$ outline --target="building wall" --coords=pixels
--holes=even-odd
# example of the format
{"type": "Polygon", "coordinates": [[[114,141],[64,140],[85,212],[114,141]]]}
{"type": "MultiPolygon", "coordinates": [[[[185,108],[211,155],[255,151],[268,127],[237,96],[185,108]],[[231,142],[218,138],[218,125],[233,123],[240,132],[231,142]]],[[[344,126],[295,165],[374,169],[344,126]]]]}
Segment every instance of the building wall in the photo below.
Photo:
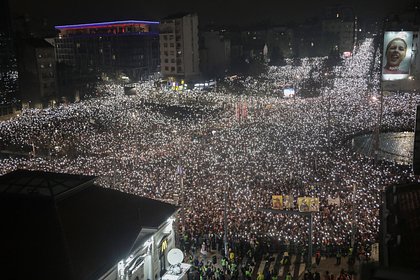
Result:
{"type": "Polygon", "coordinates": [[[208,77],[223,76],[226,71],[230,67],[231,53],[231,49],[230,40],[225,38],[220,32],[205,32],[203,35],[204,48],[203,50],[205,53],[205,62],[200,57],[200,63],[203,74],[204,72],[208,77]]]}
{"type": "Polygon", "coordinates": [[[146,23],[138,21],[133,23],[121,22],[113,22],[103,27],[95,28],[81,24],[76,27],[60,26],[56,27],[60,32],[59,36],[55,38],[56,55],[59,67],[59,87],[60,95],[73,99],[75,95],[80,95],[89,94],[94,84],[101,77],[121,78],[123,76],[127,76],[134,82],[144,79],[158,72],[159,58],[159,39],[157,29],[158,23],[154,22],[146,23]]]}
{"type": "Polygon", "coordinates": [[[37,68],[38,77],[40,90],[40,95],[41,99],[46,99],[49,101],[55,101],[57,92],[56,81],[56,64],[54,50],[53,48],[35,48],[35,53],[37,68]]]}
{"type": "Polygon", "coordinates": [[[22,42],[20,49],[20,65],[19,67],[21,90],[22,107],[37,108],[43,108],[51,106],[54,106],[57,98],[56,73],[56,62],[54,52],[54,48],[44,41],[40,39],[35,41],[31,40],[22,42]]]}
{"type": "Polygon", "coordinates": [[[199,68],[198,21],[198,16],[189,14],[181,17],[162,20],[160,28],[160,46],[161,72],[164,77],[176,77],[188,80],[193,79],[200,74],[199,68]]]}
{"type": "Polygon", "coordinates": [[[173,221],[172,217],[158,229],[143,229],[141,233],[150,233],[151,237],[144,241],[139,247],[134,249],[131,255],[122,260],[99,279],[104,280],[113,280],[117,279],[122,280],[135,280],[137,276],[139,280],[147,279],[154,280],[160,279],[164,272],[161,268],[168,268],[169,264],[167,260],[167,255],[170,250],[175,247],[175,233],[173,221]],[[134,265],[135,261],[131,261],[133,265],[129,267],[135,268],[129,272],[123,267],[132,260],[136,260],[140,257],[142,257],[143,262],[139,262],[139,265],[134,265]]]}
{"type": "Polygon", "coordinates": [[[323,32],[328,33],[337,34],[338,38],[337,46],[340,53],[347,51],[353,52],[354,43],[355,23],[354,21],[345,21],[338,19],[334,20],[324,20],[322,23],[323,32]]]}

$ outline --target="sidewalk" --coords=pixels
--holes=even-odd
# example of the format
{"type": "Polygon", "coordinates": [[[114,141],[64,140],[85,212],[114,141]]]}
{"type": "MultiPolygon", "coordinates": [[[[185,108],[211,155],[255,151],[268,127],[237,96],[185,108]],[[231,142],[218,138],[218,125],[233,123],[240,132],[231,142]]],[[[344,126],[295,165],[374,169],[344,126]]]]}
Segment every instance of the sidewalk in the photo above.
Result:
{"type": "MultiPolygon", "coordinates": [[[[315,258],[314,257],[312,263],[313,263],[311,271],[312,273],[317,272],[319,272],[321,276],[321,279],[324,279],[325,274],[327,270],[331,276],[332,273],[336,278],[340,273],[343,268],[345,272],[349,272],[348,257],[341,257],[341,263],[340,265],[336,265],[336,259],[335,257],[331,257],[327,258],[326,257],[322,257],[321,261],[319,266],[317,266],[315,262],[315,258]]],[[[359,279],[358,277],[359,263],[357,260],[352,271],[356,272],[355,273],[352,279],[359,279]]],[[[303,279],[304,273],[303,271],[303,273],[299,275],[299,279],[303,279]]]]}

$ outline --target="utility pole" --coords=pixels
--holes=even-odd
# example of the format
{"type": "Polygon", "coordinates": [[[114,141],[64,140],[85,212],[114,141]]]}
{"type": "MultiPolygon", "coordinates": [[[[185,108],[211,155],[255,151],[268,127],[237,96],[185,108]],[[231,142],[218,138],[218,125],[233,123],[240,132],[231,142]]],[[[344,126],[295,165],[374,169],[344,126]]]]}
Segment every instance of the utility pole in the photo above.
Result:
{"type": "Polygon", "coordinates": [[[183,178],[184,173],[182,163],[180,159],[177,169],[177,173],[179,176],[179,180],[181,192],[181,216],[182,224],[185,225],[185,192],[183,178]]]}
{"type": "Polygon", "coordinates": [[[355,238],[355,232],[356,228],[355,219],[355,213],[356,195],[356,186],[354,183],[353,188],[352,206],[352,226],[351,243],[351,248],[354,248],[355,238]]]}
{"type": "Polygon", "coordinates": [[[228,232],[227,215],[227,192],[229,188],[229,182],[226,188],[225,186],[224,197],[224,239],[225,253],[225,257],[228,257],[228,241],[227,236],[228,232]]]}
{"type": "Polygon", "coordinates": [[[378,122],[376,126],[374,138],[375,142],[374,143],[374,161],[376,165],[378,161],[378,156],[380,148],[380,130],[382,122],[383,108],[383,90],[382,85],[381,83],[380,94],[380,102],[379,111],[378,122]]]}

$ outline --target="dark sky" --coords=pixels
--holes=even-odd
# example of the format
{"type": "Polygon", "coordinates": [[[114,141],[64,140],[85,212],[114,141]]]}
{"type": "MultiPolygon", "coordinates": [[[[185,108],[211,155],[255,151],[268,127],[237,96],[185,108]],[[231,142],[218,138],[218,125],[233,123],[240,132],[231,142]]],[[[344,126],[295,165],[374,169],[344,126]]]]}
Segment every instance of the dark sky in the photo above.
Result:
{"type": "Polygon", "coordinates": [[[183,11],[189,12],[194,11],[198,13],[200,21],[227,24],[245,24],[256,23],[270,20],[274,23],[302,22],[309,17],[319,16],[325,6],[340,4],[353,7],[357,15],[361,18],[376,16],[383,16],[395,10],[399,12],[405,9],[413,0],[401,0],[397,1],[383,0],[344,0],[340,1],[326,0],[274,0],[268,1],[264,0],[256,1],[246,0],[242,1],[234,0],[209,0],[205,1],[191,0],[171,0],[167,1],[159,0],[150,0],[146,1],[136,0],[40,0],[10,0],[14,14],[27,14],[34,18],[47,18],[50,24],[54,25],[130,19],[145,20],[158,20],[167,15],[183,11]]]}

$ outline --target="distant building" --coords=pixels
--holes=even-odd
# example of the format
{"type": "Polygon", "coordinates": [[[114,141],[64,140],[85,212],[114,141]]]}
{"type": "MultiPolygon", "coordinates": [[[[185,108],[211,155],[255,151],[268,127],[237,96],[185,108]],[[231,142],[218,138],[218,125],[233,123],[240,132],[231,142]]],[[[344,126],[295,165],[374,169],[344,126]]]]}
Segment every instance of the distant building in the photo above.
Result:
{"type": "Polygon", "coordinates": [[[294,55],[294,48],[293,44],[294,40],[294,33],[292,28],[280,26],[270,28],[268,36],[268,46],[270,61],[275,64],[281,63],[284,58],[292,58],[294,55]]]}
{"type": "Polygon", "coordinates": [[[94,279],[113,280],[117,279],[132,280],[160,279],[169,267],[167,256],[169,250],[175,247],[175,235],[173,226],[174,216],[178,211],[176,206],[155,200],[145,198],[111,189],[102,188],[94,184],[95,177],[34,171],[18,170],[0,177],[0,220],[2,224],[0,235],[0,266],[2,270],[2,279],[33,279],[90,280],[94,279]]]}
{"type": "Polygon", "coordinates": [[[8,0],[0,0],[0,116],[10,115],[19,107],[18,92],[18,71],[16,51],[10,15],[9,3],[8,0]]]}
{"type": "Polygon", "coordinates": [[[294,56],[302,58],[303,57],[319,57],[326,56],[330,54],[334,47],[334,43],[337,44],[337,37],[332,34],[323,35],[321,22],[318,20],[310,20],[296,27],[294,34],[294,56]]]}
{"type": "Polygon", "coordinates": [[[256,27],[251,29],[243,30],[241,32],[241,41],[243,48],[243,54],[246,59],[263,59],[263,51],[264,47],[267,43],[268,39],[268,29],[264,27],[265,28],[260,28],[256,27]]]}
{"type": "Polygon", "coordinates": [[[172,78],[176,80],[181,80],[192,81],[196,79],[200,76],[199,63],[199,47],[198,24],[198,16],[195,14],[178,14],[162,19],[160,27],[160,67],[162,76],[166,78],[172,78]]]}
{"type": "Polygon", "coordinates": [[[74,89],[71,97],[78,94],[83,95],[86,85],[96,82],[99,76],[103,78],[110,77],[121,79],[129,79],[134,82],[147,77],[158,72],[159,58],[159,41],[158,28],[159,22],[149,21],[128,20],[126,21],[119,21],[83,24],[56,26],[55,28],[60,32],[55,41],[56,54],[59,67],[59,77],[60,91],[71,85],[77,84],[78,88],[74,89]]]}
{"type": "Polygon", "coordinates": [[[355,43],[356,25],[356,18],[354,14],[352,9],[348,7],[339,6],[337,7],[330,7],[326,9],[325,16],[322,22],[322,31],[325,37],[326,36],[336,35],[335,41],[333,46],[333,50],[339,52],[339,54],[343,54],[345,52],[353,52],[354,47],[355,43]]]}
{"type": "Polygon", "coordinates": [[[226,75],[227,70],[230,68],[231,58],[231,45],[230,39],[226,38],[222,32],[218,31],[209,31],[202,33],[202,37],[203,45],[200,51],[200,68],[202,73],[209,78],[217,77],[226,75]]]}
{"type": "Polygon", "coordinates": [[[22,103],[22,107],[35,108],[41,108],[54,106],[57,100],[56,67],[56,63],[54,50],[54,46],[43,39],[38,39],[33,38],[20,41],[19,54],[20,92],[22,103]]]}

